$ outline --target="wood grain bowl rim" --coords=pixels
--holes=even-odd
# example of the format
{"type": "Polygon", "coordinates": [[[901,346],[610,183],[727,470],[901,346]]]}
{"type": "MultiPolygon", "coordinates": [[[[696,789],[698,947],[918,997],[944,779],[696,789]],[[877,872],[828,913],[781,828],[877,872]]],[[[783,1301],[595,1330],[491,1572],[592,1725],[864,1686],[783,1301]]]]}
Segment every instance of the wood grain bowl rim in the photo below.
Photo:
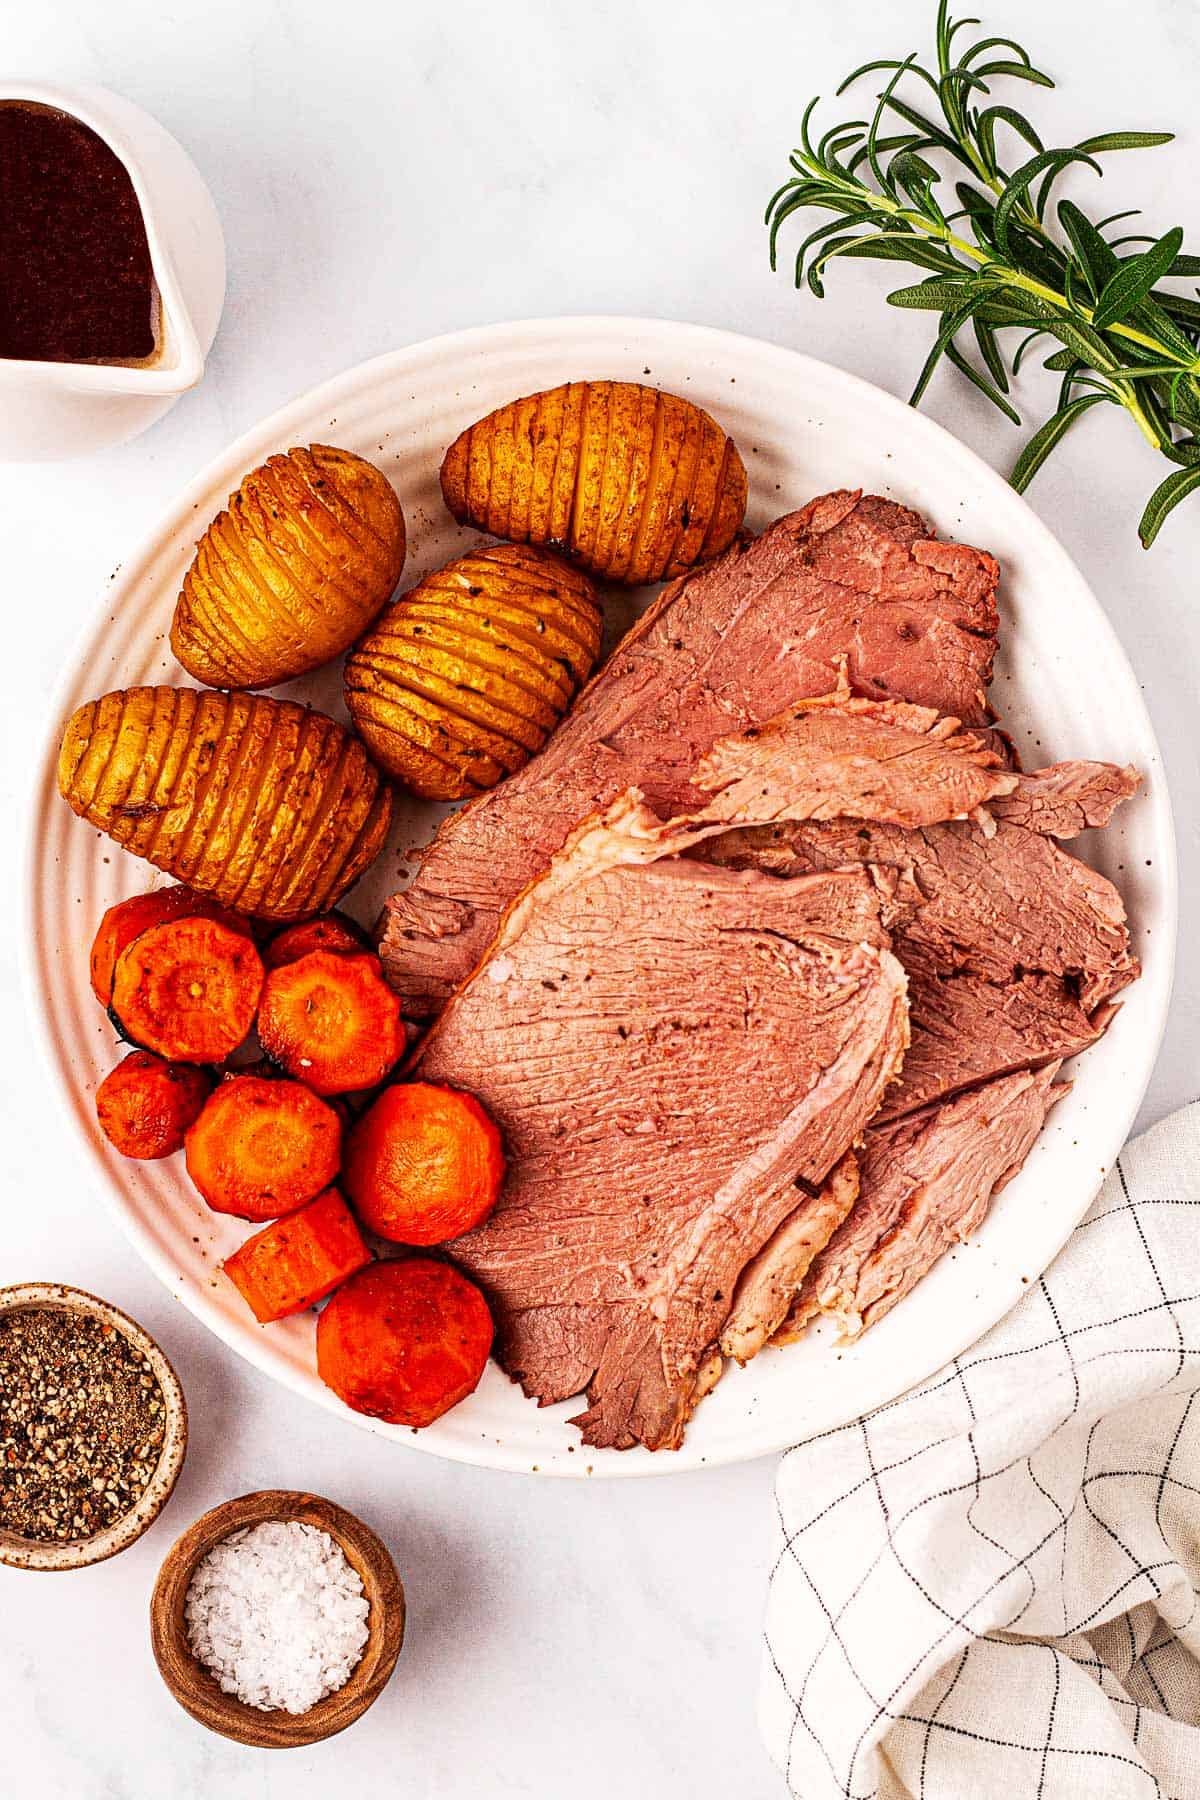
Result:
{"type": "Polygon", "coordinates": [[[204,1514],[175,1542],[162,1564],[150,1601],[151,1644],[161,1677],[178,1704],[200,1724],[240,1743],[259,1748],[293,1748],[315,1743],[347,1728],[373,1704],[391,1677],[405,1636],[405,1590],[388,1548],[364,1522],[338,1504],[312,1493],[288,1490],[262,1490],[232,1498],[204,1514]],[[360,1577],[369,1606],[367,1645],[345,1684],[298,1716],[281,1709],[261,1710],[222,1690],[213,1675],[194,1657],[188,1642],[183,1610],[192,1576],[203,1556],[234,1532],[263,1522],[296,1520],[326,1532],[337,1542],[360,1577]]]}
{"type": "Polygon", "coordinates": [[[68,1541],[41,1541],[0,1528],[0,1564],[33,1571],[66,1571],[93,1565],[126,1549],[146,1532],[170,1497],[185,1460],[188,1437],[187,1407],[182,1387],[169,1359],[147,1331],[122,1310],[88,1291],[67,1284],[47,1282],[29,1282],[0,1287],[0,1317],[17,1311],[55,1309],[94,1317],[118,1330],[148,1361],[164,1398],[164,1441],[157,1466],[135,1507],[90,1537],[68,1541]]]}

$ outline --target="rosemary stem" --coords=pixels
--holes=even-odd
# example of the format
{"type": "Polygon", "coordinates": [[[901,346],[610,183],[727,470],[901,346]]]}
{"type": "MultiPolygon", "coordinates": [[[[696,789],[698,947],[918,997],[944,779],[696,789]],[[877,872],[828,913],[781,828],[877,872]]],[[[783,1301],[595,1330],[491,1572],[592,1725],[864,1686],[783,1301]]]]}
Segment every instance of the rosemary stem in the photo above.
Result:
{"type": "MultiPolygon", "coordinates": [[[[994,273],[998,285],[1020,288],[1062,311],[1091,323],[1094,316],[1092,307],[1073,305],[1056,289],[996,259],[945,226],[891,200],[888,196],[859,188],[850,183],[838,183],[874,209],[901,220],[929,237],[942,242],[977,265],[994,273]]],[[[1113,334],[1162,356],[1164,347],[1154,338],[1134,327],[1119,322],[1106,327],[1113,334]]],[[[827,182],[832,178],[827,168],[800,152],[801,160],[827,182]]],[[[1175,361],[1174,366],[1194,376],[1200,373],[1200,356],[1188,363],[1175,361]]],[[[1151,442],[1157,446],[1158,439],[1144,425],[1151,442]]]]}
{"type": "Polygon", "coordinates": [[[1138,400],[1133,385],[1119,381],[1115,383],[1121,396],[1122,402],[1137,424],[1147,442],[1156,450],[1160,450],[1162,446],[1158,434],[1145,414],[1138,400]]]}

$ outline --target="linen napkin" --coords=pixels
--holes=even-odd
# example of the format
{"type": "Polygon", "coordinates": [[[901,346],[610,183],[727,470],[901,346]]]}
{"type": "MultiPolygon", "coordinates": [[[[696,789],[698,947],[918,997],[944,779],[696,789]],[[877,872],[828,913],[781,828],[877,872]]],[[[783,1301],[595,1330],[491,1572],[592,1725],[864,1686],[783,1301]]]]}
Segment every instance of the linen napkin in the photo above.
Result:
{"type": "Polygon", "coordinates": [[[767,1613],[760,1717],[770,1751],[802,1800],[1200,1800],[1200,1102],[1127,1145],[1096,1201],[1048,1272],[979,1343],[910,1393],[853,1424],[801,1443],[784,1457],[776,1483],[777,1539],[767,1613]]]}

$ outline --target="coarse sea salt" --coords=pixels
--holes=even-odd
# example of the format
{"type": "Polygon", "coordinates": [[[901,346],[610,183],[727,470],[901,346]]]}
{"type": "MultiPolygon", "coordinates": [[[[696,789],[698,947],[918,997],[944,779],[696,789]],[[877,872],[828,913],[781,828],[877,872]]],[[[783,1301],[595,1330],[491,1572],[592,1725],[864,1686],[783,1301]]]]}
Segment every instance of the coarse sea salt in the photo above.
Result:
{"type": "Polygon", "coordinates": [[[368,1638],[368,1606],[361,1579],[330,1534],[298,1521],[270,1521],[232,1533],[202,1559],[191,1578],[185,1604],[185,1620],[191,1653],[214,1674],[221,1688],[255,1708],[301,1714],[345,1684],[361,1657],[368,1638]]]}

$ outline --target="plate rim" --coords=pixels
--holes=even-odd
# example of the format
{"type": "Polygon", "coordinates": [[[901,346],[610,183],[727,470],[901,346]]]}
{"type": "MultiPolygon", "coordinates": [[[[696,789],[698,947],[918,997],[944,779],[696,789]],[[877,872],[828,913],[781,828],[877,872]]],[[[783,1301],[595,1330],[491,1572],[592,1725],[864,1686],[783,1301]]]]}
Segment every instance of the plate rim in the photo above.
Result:
{"type": "MultiPolygon", "coordinates": [[[[710,350],[723,346],[817,370],[931,442],[950,445],[988,492],[1000,493],[1023,512],[1028,539],[1060,565],[1088,598],[1109,650],[1130,673],[1147,739],[1156,754],[1160,775],[1155,794],[1162,835],[1156,845],[1165,916],[1157,922],[1160,997],[1146,1041],[1145,1074],[1127,1093],[1120,1139],[1124,1143],[1154,1070],[1169,1018],[1177,948],[1179,913],[1178,855],[1173,811],[1161,748],[1143,693],[1115,628],[1086,578],[1044,520],[979,453],[932,417],[855,373],[774,340],[685,320],[605,313],[581,313],[498,321],[424,338],[348,366],[291,398],[249,426],[201,467],[159,513],[85,614],[53,687],[21,847],[20,969],[36,1039],[72,1122],[72,1141],[91,1176],[100,1175],[104,1202],[126,1239],[172,1295],[227,1347],[268,1377],[339,1417],[395,1444],[461,1464],[552,1479],[634,1479],[724,1467],[779,1453],[801,1439],[770,1429],[748,1427],[743,1442],[701,1454],[687,1446],[664,1457],[647,1451],[581,1453],[579,1458],[533,1468],[525,1453],[482,1435],[478,1448],[443,1442],[425,1432],[399,1441],[370,1418],[348,1411],[333,1393],[314,1387],[289,1366],[258,1352],[256,1339],[230,1322],[199,1285],[180,1278],[170,1259],[128,1204],[117,1173],[98,1154],[84,1124],[82,1108],[53,1036],[34,947],[38,940],[36,880],[44,808],[59,801],[55,771],[67,690],[77,681],[83,656],[99,628],[100,610],[140,580],[162,549],[166,520],[180,521],[199,507],[212,488],[229,482],[230,467],[249,467],[264,436],[287,433],[291,416],[324,410],[344,394],[346,385],[400,372],[407,363],[449,353],[468,355],[500,347],[510,350],[522,335],[541,341],[576,332],[636,337],[652,334],[703,341],[710,350]]],[[[934,1364],[897,1393],[875,1403],[886,1406],[928,1378],[991,1328],[990,1323],[940,1351],[934,1364]]],[[[1099,1189],[1099,1181],[1060,1235],[1045,1268],[1061,1250],[1099,1189]]]]}

